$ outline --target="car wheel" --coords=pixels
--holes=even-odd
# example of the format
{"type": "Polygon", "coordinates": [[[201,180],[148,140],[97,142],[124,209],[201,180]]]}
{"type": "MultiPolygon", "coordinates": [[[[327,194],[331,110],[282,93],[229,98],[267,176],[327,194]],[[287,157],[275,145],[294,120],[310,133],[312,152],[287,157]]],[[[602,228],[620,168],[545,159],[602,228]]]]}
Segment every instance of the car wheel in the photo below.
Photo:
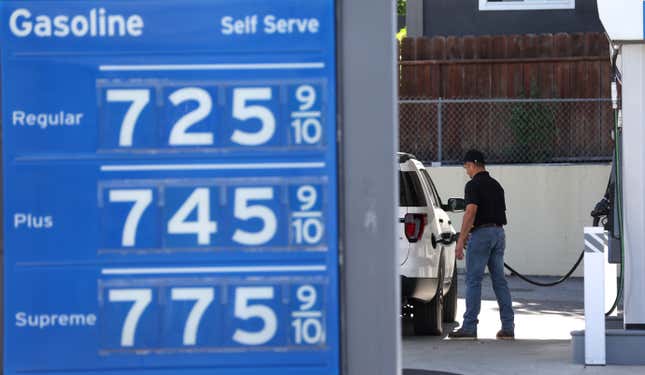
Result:
{"type": "MultiPolygon", "coordinates": [[[[413,320],[414,330],[417,335],[443,335],[443,287],[439,282],[435,296],[431,301],[426,303],[419,301],[413,301],[413,320]]],[[[444,272],[443,261],[443,255],[441,261],[441,265],[439,272],[439,280],[443,279],[444,272]]]]}
{"type": "Polygon", "coordinates": [[[456,260],[453,268],[453,272],[451,284],[450,288],[447,294],[444,299],[444,313],[443,318],[445,323],[451,323],[456,321],[457,310],[458,292],[458,278],[456,260]]]}

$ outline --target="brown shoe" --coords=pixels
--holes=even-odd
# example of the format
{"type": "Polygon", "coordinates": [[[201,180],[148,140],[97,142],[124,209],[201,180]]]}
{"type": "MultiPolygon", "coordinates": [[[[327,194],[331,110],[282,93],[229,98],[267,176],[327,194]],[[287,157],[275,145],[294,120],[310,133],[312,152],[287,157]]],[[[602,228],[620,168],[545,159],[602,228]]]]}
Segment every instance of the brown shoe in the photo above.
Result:
{"type": "Polygon", "coordinates": [[[506,330],[501,330],[496,334],[496,338],[499,340],[514,340],[515,338],[514,331],[506,330]]]}

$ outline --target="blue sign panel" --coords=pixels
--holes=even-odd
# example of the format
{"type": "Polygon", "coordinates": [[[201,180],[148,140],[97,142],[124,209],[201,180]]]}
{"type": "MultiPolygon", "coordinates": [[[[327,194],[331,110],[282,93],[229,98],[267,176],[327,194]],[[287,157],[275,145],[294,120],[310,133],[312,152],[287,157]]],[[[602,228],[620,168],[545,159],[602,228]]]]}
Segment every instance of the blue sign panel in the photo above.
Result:
{"type": "Polygon", "coordinates": [[[5,279],[4,294],[4,374],[39,373],[192,374],[339,374],[338,216],[335,104],[335,12],[333,0],[227,0],[110,1],[1,1],[2,94],[5,279]]]}

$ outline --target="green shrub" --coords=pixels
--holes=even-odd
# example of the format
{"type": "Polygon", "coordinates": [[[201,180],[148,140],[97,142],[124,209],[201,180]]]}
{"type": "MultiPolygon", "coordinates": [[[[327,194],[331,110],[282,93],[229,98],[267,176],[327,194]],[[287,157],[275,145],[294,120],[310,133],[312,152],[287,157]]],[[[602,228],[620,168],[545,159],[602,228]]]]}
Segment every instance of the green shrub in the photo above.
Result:
{"type": "Polygon", "coordinates": [[[406,15],[406,12],[407,0],[397,0],[397,14],[400,15],[406,15]]]}
{"type": "MultiPolygon", "coordinates": [[[[551,103],[529,101],[514,103],[511,109],[511,114],[508,126],[511,130],[514,137],[515,143],[509,152],[515,155],[515,159],[519,162],[533,163],[550,161],[554,153],[556,136],[555,115],[551,103]]],[[[533,84],[530,98],[538,98],[537,91],[533,84]]]]}
{"type": "Polygon", "coordinates": [[[404,27],[406,28],[402,28],[397,34],[396,37],[399,42],[401,42],[403,38],[407,37],[407,27],[404,27]]]}

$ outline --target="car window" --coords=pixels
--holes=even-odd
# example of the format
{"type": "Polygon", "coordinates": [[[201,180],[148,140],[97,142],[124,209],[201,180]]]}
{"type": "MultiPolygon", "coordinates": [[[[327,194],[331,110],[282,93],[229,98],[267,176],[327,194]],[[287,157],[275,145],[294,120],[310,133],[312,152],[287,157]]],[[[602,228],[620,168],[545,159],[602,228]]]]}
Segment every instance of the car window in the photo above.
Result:
{"type": "Polygon", "coordinates": [[[435,186],[427,170],[423,169],[421,172],[431,189],[433,205],[436,207],[440,207],[442,206],[442,202],[435,186]]]}
{"type": "Polygon", "coordinates": [[[421,182],[416,172],[411,172],[399,171],[400,206],[415,207],[420,207],[427,206],[427,202],[423,190],[421,182]]]}

